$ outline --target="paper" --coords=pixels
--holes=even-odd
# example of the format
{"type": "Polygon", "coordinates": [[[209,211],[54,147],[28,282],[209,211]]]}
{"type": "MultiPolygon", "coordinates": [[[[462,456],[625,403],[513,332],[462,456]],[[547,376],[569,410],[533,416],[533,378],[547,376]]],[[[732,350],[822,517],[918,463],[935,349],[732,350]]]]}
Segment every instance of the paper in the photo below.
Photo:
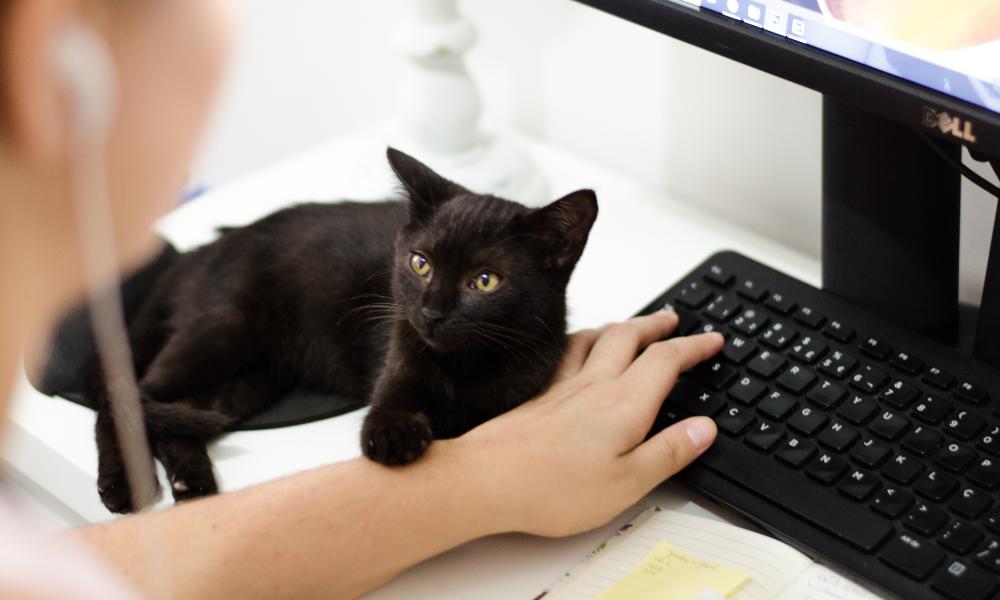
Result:
{"type": "Polygon", "coordinates": [[[599,596],[599,600],[695,600],[708,589],[724,597],[728,596],[750,579],[750,572],[709,562],[688,554],[666,541],[660,541],[631,572],[599,596]]]}
{"type": "Polygon", "coordinates": [[[875,595],[826,567],[818,564],[813,564],[776,600],[879,600],[879,597],[875,595]]]}

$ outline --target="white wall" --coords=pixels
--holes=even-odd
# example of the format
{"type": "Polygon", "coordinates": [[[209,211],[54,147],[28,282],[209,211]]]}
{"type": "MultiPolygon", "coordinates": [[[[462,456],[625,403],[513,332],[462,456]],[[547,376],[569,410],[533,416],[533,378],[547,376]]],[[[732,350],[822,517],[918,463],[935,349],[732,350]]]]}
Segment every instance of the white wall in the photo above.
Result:
{"type": "MultiPolygon", "coordinates": [[[[653,189],[718,212],[810,254],[819,255],[820,141],[820,95],[567,0],[463,0],[460,5],[480,31],[480,41],[468,63],[482,90],[490,121],[506,124],[572,149],[639,180],[653,189]]],[[[391,22],[402,0],[359,2],[244,0],[241,45],[198,171],[205,181],[218,182],[390,114],[399,63],[391,45],[391,22]]],[[[978,302],[994,202],[967,183],[964,191],[962,299],[978,302]]]]}

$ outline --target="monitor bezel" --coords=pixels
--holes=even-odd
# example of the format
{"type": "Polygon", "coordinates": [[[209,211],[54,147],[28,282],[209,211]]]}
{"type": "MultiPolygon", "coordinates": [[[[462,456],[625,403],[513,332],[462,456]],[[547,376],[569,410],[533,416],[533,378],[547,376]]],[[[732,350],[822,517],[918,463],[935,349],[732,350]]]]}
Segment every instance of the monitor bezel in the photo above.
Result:
{"type": "Polygon", "coordinates": [[[703,8],[671,0],[576,0],[584,4],[733,60],[862,108],[936,137],[961,144],[974,151],[1000,160],[1000,115],[982,107],[944,94],[918,84],[703,8]],[[961,126],[946,132],[928,120],[928,111],[947,114],[948,119],[961,119],[961,126]],[[976,141],[969,141],[956,135],[965,131],[969,122],[976,141]]]}

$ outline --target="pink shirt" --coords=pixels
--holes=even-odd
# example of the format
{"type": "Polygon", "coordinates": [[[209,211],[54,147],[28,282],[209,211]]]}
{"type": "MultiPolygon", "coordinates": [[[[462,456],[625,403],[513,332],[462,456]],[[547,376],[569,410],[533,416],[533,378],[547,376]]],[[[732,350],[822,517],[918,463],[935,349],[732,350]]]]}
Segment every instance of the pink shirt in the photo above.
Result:
{"type": "Polygon", "coordinates": [[[96,552],[77,542],[46,532],[39,528],[9,500],[0,485],[0,598],[29,598],[43,600],[67,599],[82,600],[135,600],[141,597],[121,577],[102,561],[96,552]]]}

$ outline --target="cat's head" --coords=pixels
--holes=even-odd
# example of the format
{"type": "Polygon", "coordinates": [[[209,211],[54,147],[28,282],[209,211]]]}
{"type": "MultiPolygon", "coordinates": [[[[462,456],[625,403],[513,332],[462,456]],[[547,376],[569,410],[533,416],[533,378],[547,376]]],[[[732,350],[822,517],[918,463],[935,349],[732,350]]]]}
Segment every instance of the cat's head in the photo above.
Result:
{"type": "Polygon", "coordinates": [[[544,207],[532,210],[518,203],[488,195],[476,194],[446,179],[408,155],[390,148],[387,156],[410,207],[410,220],[397,237],[393,284],[395,301],[403,306],[410,325],[433,350],[448,352],[484,346],[524,354],[527,347],[537,348],[565,333],[565,287],[582,253],[598,211],[595,193],[589,190],[576,191],[544,207]]]}

